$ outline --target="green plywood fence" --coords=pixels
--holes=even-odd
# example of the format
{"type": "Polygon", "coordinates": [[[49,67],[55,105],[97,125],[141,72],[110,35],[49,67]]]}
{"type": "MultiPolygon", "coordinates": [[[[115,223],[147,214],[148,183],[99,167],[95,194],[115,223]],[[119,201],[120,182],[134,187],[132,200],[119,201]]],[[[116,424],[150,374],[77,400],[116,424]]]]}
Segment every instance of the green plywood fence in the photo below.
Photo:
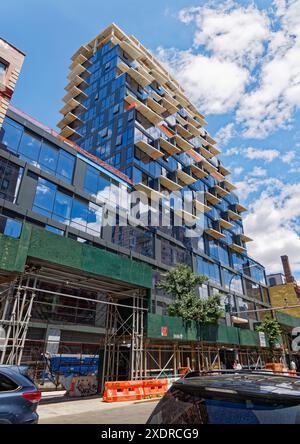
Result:
{"type": "Polygon", "coordinates": [[[0,269],[12,272],[23,272],[28,257],[44,260],[51,263],[56,264],[116,280],[151,289],[152,285],[152,268],[146,264],[134,261],[119,255],[88,245],[82,244],[78,242],[55,234],[29,224],[24,224],[20,239],[14,239],[0,234],[0,269]]]}
{"type": "Polygon", "coordinates": [[[166,340],[193,341],[200,342],[215,343],[248,346],[260,346],[259,336],[257,332],[249,330],[236,328],[237,327],[228,327],[223,325],[207,324],[200,324],[194,321],[184,321],[180,318],[152,314],[148,314],[147,325],[147,337],[155,339],[166,340]]]}

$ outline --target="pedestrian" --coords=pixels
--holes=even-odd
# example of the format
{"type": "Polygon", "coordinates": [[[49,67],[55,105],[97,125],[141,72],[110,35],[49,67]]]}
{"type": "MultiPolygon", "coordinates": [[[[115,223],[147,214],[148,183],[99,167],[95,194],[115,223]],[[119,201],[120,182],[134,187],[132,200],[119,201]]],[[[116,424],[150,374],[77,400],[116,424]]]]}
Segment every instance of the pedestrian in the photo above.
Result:
{"type": "Polygon", "coordinates": [[[293,371],[297,370],[297,368],[296,364],[294,360],[291,360],[290,365],[290,370],[295,370],[293,371]]]}
{"type": "Polygon", "coordinates": [[[233,369],[236,370],[242,370],[242,365],[238,362],[240,361],[236,360],[234,362],[233,369]]]}

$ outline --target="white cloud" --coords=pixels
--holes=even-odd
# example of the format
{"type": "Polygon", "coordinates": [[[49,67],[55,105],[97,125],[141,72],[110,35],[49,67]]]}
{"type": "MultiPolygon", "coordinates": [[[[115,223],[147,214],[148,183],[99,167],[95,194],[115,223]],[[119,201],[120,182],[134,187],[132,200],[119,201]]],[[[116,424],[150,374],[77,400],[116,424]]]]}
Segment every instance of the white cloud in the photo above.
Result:
{"type": "Polygon", "coordinates": [[[221,4],[216,8],[209,6],[200,7],[194,16],[197,27],[194,38],[194,46],[197,48],[202,45],[220,59],[230,60],[242,65],[251,66],[256,62],[257,58],[263,54],[264,50],[264,42],[269,39],[270,30],[269,19],[267,15],[254,6],[243,7],[233,3],[221,4]]]}
{"type": "Polygon", "coordinates": [[[247,70],[230,61],[221,60],[216,57],[208,57],[201,54],[194,54],[191,50],[185,51],[178,51],[173,48],[167,50],[162,48],[158,48],[157,53],[158,58],[173,72],[179,82],[183,85],[191,100],[197,103],[203,113],[212,113],[216,114],[225,113],[235,108],[241,97],[244,93],[245,87],[249,80],[249,74],[247,70]]]}
{"type": "Polygon", "coordinates": [[[173,70],[189,96],[204,112],[217,114],[236,111],[236,121],[241,125],[244,138],[264,138],[280,128],[291,129],[295,112],[300,109],[300,0],[273,0],[273,8],[263,10],[256,7],[254,2],[249,5],[240,5],[235,1],[229,0],[225,2],[207,1],[204,6],[194,6],[180,10],[178,19],[193,30],[193,47],[185,51],[173,48],[168,50],[160,48],[158,54],[173,70]]]}
{"type": "Polygon", "coordinates": [[[236,176],[240,176],[244,170],[244,168],[242,167],[237,167],[233,169],[233,174],[236,176]]]}
{"type": "Polygon", "coordinates": [[[263,177],[267,175],[267,170],[261,167],[257,167],[257,165],[249,174],[249,176],[256,177],[263,177]]]}
{"type": "Polygon", "coordinates": [[[294,114],[300,107],[300,0],[291,0],[287,2],[276,1],[274,4],[277,8],[277,19],[280,18],[280,22],[281,28],[272,33],[267,56],[264,58],[261,71],[260,71],[258,87],[247,94],[242,99],[237,114],[237,120],[245,126],[244,137],[262,138],[279,128],[288,128],[292,121],[294,114]]]}
{"type": "Polygon", "coordinates": [[[296,152],[294,151],[290,151],[286,153],[286,154],[282,156],[282,161],[285,163],[289,164],[294,160],[296,156],[296,152]]]}
{"type": "Polygon", "coordinates": [[[219,144],[224,146],[227,145],[230,140],[237,135],[237,133],[235,129],[234,123],[230,123],[220,129],[216,135],[216,139],[219,141],[219,144]]]}
{"type": "Polygon", "coordinates": [[[275,183],[260,194],[259,198],[249,207],[250,211],[244,220],[245,232],[256,241],[248,245],[248,249],[250,254],[266,266],[268,272],[277,272],[281,271],[280,256],[286,254],[290,257],[291,264],[294,272],[300,272],[300,238],[296,230],[297,220],[300,216],[300,183],[288,185],[278,182],[277,185],[275,183]]]}
{"type": "Polygon", "coordinates": [[[280,153],[278,150],[272,149],[258,149],[251,147],[250,147],[243,150],[245,155],[248,159],[255,160],[253,159],[262,160],[268,163],[279,157],[280,153]]]}

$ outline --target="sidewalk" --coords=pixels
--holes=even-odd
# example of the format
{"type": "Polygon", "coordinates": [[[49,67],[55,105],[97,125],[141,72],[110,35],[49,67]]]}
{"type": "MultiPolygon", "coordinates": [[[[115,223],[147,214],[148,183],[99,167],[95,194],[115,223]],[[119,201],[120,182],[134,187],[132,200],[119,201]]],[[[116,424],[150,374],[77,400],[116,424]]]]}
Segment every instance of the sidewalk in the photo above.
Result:
{"type": "Polygon", "coordinates": [[[144,424],[157,404],[159,400],[149,400],[109,403],[102,402],[102,398],[94,398],[92,399],[85,399],[71,400],[67,402],[60,402],[48,404],[40,404],[38,408],[38,412],[41,424],[73,424],[77,423],[88,424],[124,424],[129,423],[140,424],[144,424]]]}

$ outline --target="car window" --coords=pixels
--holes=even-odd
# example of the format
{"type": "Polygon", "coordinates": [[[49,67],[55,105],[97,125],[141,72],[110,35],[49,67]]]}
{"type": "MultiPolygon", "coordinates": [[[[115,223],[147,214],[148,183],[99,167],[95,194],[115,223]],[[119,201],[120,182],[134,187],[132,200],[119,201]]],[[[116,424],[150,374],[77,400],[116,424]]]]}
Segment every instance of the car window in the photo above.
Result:
{"type": "Polygon", "coordinates": [[[207,424],[208,422],[207,410],[205,404],[205,399],[200,398],[189,393],[186,393],[173,387],[172,387],[155,409],[149,420],[148,424],[207,424]]]}
{"type": "Polygon", "coordinates": [[[191,391],[181,390],[173,386],[157,406],[148,421],[148,424],[300,424],[300,405],[291,400],[290,404],[286,402],[285,404],[269,398],[258,402],[246,398],[234,400],[229,398],[219,399],[211,394],[206,397],[197,394],[196,390],[191,391]]]}
{"type": "Polygon", "coordinates": [[[18,386],[16,383],[6,376],[0,373],[0,393],[5,392],[11,391],[15,390],[18,386]]]}

